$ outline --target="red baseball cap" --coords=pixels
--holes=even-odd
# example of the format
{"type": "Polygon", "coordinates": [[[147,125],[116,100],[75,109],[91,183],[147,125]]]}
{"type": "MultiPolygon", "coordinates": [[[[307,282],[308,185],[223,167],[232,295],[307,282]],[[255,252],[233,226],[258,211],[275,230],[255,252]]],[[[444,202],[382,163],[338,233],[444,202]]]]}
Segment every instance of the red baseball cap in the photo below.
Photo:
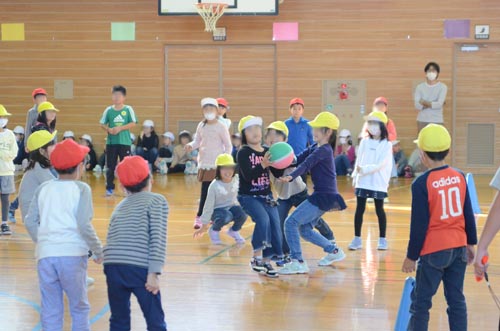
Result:
{"type": "Polygon", "coordinates": [[[294,105],[295,104],[299,104],[303,106],[304,108],[304,101],[300,98],[294,98],[290,100],[290,107],[294,105]]]}
{"type": "Polygon", "coordinates": [[[226,99],[222,98],[217,98],[218,105],[223,106],[226,108],[228,108],[228,103],[226,99]]]}
{"type": "Polygon", "coordinates": [[[376,98],[373,103],[373,105],[376,105],[378,103],[383,103],[387,106],[388,106],[388,102],[386,98],[382,96],[377,98],[376,98]]]}
{"type": "Polygon", "coordinates": [[[38,88],[34,89],[32,93],[32,97],[34,98],[38,95],[47,95],[47,93],[45,89],[41,88],[38,88]]]}
{"type": "Polygon", "coordinates": [[[120,182],[123,186],[128,187],[136,185],[140,183],[146,179],[150,174],[148,162],[140,156],[129,156],[124,158],[122,162],[119,163],[116,169],[116,172],[120,182]]]}
{"type": "Polygon", "coordinates": [[[67,139],[55,145],[54,149],[50,156],[51,163],[56,170],[63,170],[72,168],[76,166],[82,162],[90,150],[88,147],[80,145],[71,139],[67,139]]]}

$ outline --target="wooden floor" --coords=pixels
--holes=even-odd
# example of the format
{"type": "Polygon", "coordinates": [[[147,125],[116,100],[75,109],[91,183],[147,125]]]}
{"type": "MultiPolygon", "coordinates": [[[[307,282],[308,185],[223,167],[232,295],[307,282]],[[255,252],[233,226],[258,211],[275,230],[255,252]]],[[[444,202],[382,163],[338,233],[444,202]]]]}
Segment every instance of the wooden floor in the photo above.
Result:
{"type": "MultiPolygon", "coordinates": [[[[248,265],[251,249],[249,242],[243,247],[235,247],[231,239],[223,236],[226,246],[211,246],[206,236],[200,241],[192,240],[192,223],[197,205],[199,186],[195,177],[173,176],[155,178],[154,191],[166,195],[170,205],[167,262],[162,280],[162,296],[169,330],[179,331],[214,330],[393,330],[405,275],[400,271],[409,234],[409,222],[410,180],[399,179],[391,183],[390,202],[386,207],[388,218],[388,237],[390,248],[387,252],[377,252],[378,228],[373,207],[367,209],[363,231],[364,249],[358,252],[347,252],[347,247],[353,235],[354,194],[350,185],[344,177],[339,180],[339,189],[348,203],[347,211],[326,214],[326,219],[335,233],[337,240],[347,253],[347,259],[333,267],[321,268],[316,266],[317,260],[323,256],[321,249],[304,243],[305,256],[311,268],[310,275],[283,276],[278,279],[269,279],[252,273],[248,265]]],[[[2,310],[0,330],[41,330],[38,313],[40,298],[33,252],[34,246],[21,223],[12,226],[14,233],[11,237],[0,237],[0,306],[2,310]]],[[[468,305],[470,330],[496,330],[499,314],[484,283],[476,283],[470,267],[467,272],[465,289],[468,305]]],[[[107,330],[109,317],[105,281],[101,266],[91,263],[88,274],[97,280],[89,290],[92,330],[107,330]]],[[[100,238],[105,241],[109,216],[121,198],[104,199],[104,177],[87,174],[85,180],[93,188],[95,212],[94,224],[100,238]]],[[[430,330],[448,330],[446,307],[441,289],[433,302],[430,330]]],[[[498,240],[490,250],[492,264],[490,272],[493,288],[500,292],[500,257],[498,240]]],[[[483,213],[487,210],[494,193],[487,185],[491,177],[475,177],[483,213]]],[[[140,309],[133,299],[133,330],[146,330],[140,309]]],[[[253,225],[249,219],[242,231],[246,239],[251,236],[253,225]]],[[[478,222],[480,231],[485,219],[483,214],[478,222]]],[[[67,310],[65,330],[70,330],[67,310]]]]}

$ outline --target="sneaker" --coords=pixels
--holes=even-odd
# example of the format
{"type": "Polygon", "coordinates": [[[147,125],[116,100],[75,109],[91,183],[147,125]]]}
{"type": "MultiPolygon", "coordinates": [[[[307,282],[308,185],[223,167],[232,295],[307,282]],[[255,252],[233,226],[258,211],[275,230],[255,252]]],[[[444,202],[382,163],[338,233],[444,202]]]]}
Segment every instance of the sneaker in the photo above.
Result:
{"type": "Polygon", "coordinates": [[[86,281],[86,283],[87,287],[88,287],[94,284],[95,282],[96,281],[92,278],[87,276],[86,281]]]}
{"type": "Polygon", "coordinates": [[[12,232],[8,224],[2,224],[1,227],[1,231],[0,229],[1,235],[11,235],[12,233],[12,232]]]}
{"type": "Polygon", "coordinates": [[[348,245],[349,250],[358,250],[362,248],[362,242],[361,237],[354,237],[354,238],[350,244],[349,243],[349,247],[348,245]]]}
{"type": "Polygon", "coordinates": [[[106,197],[108,197],[113,196],[114,192],[113,189],[106,189],[106,197]]]}
{"type": "Polygon", "coordinates": [[[226,233],[235,240],[237,244],[244,244],[245,242],[245,238],[243,238],[239,232],[240,231],[233,231],[230,227],[226,233]]]}
{"type": "Polygon", "coordinates": [[[262,260],[261,259],[253,258],[252,258],[250,262],[250,265],[253,271],[259,273],[264,273],[266,272],[266,268],[262,260]]]}
{"type": "Polygon", "coordinates": [[[277,267],[283,267],[287,264],[291,262],[291,260],[290,256],[285,256],[282,258],[278,258],[274,260],[276,264],[277,267]]]}
{"type": "Polygon", "coordinates": [[[380,250],[387,250],[388,248],[388,243],[386,238],[379,238],[377,249],[380,250]]]}
{"type": "Polygon", "coordinates": [[[336,243],[336,239],[335,238],[331,240],[329,240],[332,245],[337,246],[336,243]]]}
{"type": "Polygon", "coordinates": [[[319,261],[318,264],[320,266],[326,266],[330,265],[335,262],[338,262],[344,260],[346,256],[344,252],[341,248],[337,247],[334,251],[334,252],[328,254],[319,261]]]}
{"type": "Polygon", "coordinates": [[[310,272],[306,262],[302,262],[302,263],[296,260],[291,260],[293,261],[287,264],[277,272],[282,275],[305,274],[310,272]]]}
{"type": "Polygon", "coordinates": [[[374,199],[372,198],[367,198],[367,202],[374,202],[374,199]]]}
{"type": "Polygon", "coordinates": [[[389,198],[385,197],[387,198],[384,198],[384,203],[389,203],[389,198]]]}
{"type": "Polygon", "coordinates": [[[100,165],[96,165],[93,170],[93,172],[102,172],[101,166],[100,165]]]}
{"type": "Polygon", "coordinates": [[[278,276],[278,272],[272,267],[271,263],[264,263],[265,270],[264,275],[270,278],[277,278],[278,276]]]}
{"type": "Polygon", "coordinates": [[[220,232],[218,231],[214,231],[211,227],[208,232],[211,242],[214,245],[222,245],[222,242],[220,238],[220,232]]]}
{"type": "Polygon", "coordinates": [[[203,224],[202,223],[199,216],[196,216],[194,221],[193,228],[196,229],[196,230],[201,228],[203,224]]]}
{"type": "Polygon", "coordinates": [[[13,211],[9,211],[9,221],[12,223],[16,223],[15,213],[13,211]]]}

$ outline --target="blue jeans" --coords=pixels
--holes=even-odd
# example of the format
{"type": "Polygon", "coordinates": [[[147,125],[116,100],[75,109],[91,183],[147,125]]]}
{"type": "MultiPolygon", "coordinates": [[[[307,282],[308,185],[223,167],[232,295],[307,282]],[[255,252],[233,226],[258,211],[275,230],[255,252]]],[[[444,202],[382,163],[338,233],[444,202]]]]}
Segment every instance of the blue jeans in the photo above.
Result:
{"type": "Polygon", "coordinates": [[[466,247],[444,250],[419,257],[415,286],[411,294],[412,302],[410,310],[411,316],[408,330],[415,331],[428,331],[429,311],[432,306],[432,298],[438,289],[441,282],[443,280],[444,292],[448,307],[447,309],[450,331],[467,331],[467,311],[465,298],[463,293],[464,279],[467,263],[466,247]]]}
{"type": "Polygon", "coordinates": [[[335,157],[335,164],[336,174],[339,176],[345,176],[348,174],[348,170],[351,170],[352,173],[352,166],[347,156],[342,154],[335,157]]]}
{"type": "MultiPolygon", "coordinates": [[[[286,200],[279,199],[278,211],[280,219],[280,223],[282,231],[283,239],[283,250],[285,254],[290,254],[290,249],[285,236],[284,227],[285,221],[292,207],[297,207],[308,198],[308,194],[307,189],[299,193],[292,196],[286,200]]],[[[327,240],[334,240],[334,235],[328,224],[327,224],[321,217],[315,225],[315,227],[327,240]]]]}
{"type": "Polygon", "coordinates": [[[135,295],[145,318],[148,331],[167,331],[164,313],[161,304],[161,297],[160,293],[155,295],[145,289],[145,285],[147,281],[148,269],[129,265],[121,265],[108,264],[104,265],[108,292],[108,298],[111,312],[110,323],[110,331],[131,331],[131,321],[130,300],[132,292],[135,295]]]}
{"type": "Polygon", "coordinates": [[[212,229],[214,231],[221,231],[222,227],[228,224],[232,221],[234,221],[233,225],[231,228],[232,231],[240,231],[247,218],[247,216],[243,210],[240,205],[235,205],[230,207],[224,208],[215,208],[211,218],[213,222],[212,229]]]}
{"type": "Polygon", "coordinates": [[[254,251],[263,250],[263,258],[270,258],[274,256],[281,257],[283,256],[282,243],[282,237],[278,211],[276,206],[273,206],[267,202],[265,198],[246,195],[238,195],[238,201],[243,209],[252,219],[255,224],[252,240],[252,246],[254,251]]]}
{"type": "Polygon", "coordinates": [[[86,283],[88,258],[85,256],[79,256],[75,257],[69,256],[67,257],[49,257],[40,259],[37,264],[39,283],[41,294],[41,323],[44,331],[58,331],[63,330],[64,306],[63,292],[67,295],[72,321],[72,331],[90,331],[89,315],[90,307],[88,300],[86,283]]]}
{"type": "Polygon", "coordinates": [[[15,212],[19,207],[19,199],[17,196],[16,198],[11,204],[10,202],[9,211],[13,216],[15,213],[15,212]]]}
{"type": "Polygon", "coordinates": [[[291,259],[302,261],[303,259],[300,241],[300,235],[306,240],[318,246],[322,247],[325,252],[332,253],[336,247],[327,239],[318,232],[314,231],[314,227],[325,212],[316,206],[312,204],[307,199],[285,220],[285,236],[291,251],[291,259]]]}
{"type": "Polygon", "coordinates": [[[136,151],[136,155],[143,157],[144,159],[148,161],[149,164],[154,164],[156,160],[158,157],[158,150],[157,148],[153,148],[149,150],[143,150],[145,149],[141,147],[137,147],[136,151]]]}

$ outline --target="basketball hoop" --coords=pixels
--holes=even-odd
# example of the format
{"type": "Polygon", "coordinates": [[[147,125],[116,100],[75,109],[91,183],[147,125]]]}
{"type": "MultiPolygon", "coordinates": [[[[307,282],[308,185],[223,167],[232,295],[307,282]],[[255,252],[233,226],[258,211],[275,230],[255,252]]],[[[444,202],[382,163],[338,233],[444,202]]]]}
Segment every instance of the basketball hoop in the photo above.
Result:
{"type": "Polygon", "coordinates": [[[225,10],[229,5],[222,3],[199,3],[195,5],[199,14],[203,19],[205,23],[205,32],[213,32],[216,28],[216,24],[220,17],[224,14],[225,10]]]}

